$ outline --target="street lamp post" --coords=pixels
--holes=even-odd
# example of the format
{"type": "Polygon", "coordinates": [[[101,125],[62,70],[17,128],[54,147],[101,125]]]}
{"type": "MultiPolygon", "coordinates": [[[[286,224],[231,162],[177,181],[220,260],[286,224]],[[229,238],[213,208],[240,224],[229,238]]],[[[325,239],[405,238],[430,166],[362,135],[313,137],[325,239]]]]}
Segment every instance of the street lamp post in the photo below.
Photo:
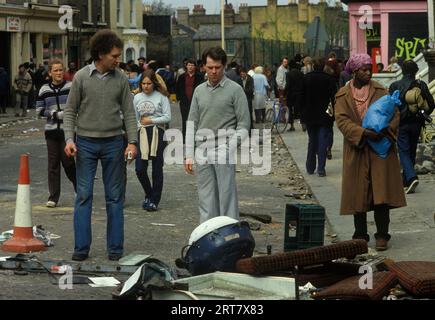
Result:
{"type": "Polygon", "coordinates": [[[224,50],[225,50],[225,0],[221,0],[221,41],[222,41],[221,45],[224,50]]]}
{"type": "Polygon", "coordinates": [[[434,0],[428,0],[428,15],[429,37],[429,47],[428,49],[423,51],[424,57],[429,67],[429,82],[432,82],[435,78],[435,46],[434,48],[435,42],[435,31],[434,8],[434,0]]]}
{"type": "Polygon", "coordinates": [[[435,43],[433,43],[435,40],[435,29],[434,10],[434,0],[428,0],[428,16],[429,34],[429,39],[432,45],[435,43]]]}

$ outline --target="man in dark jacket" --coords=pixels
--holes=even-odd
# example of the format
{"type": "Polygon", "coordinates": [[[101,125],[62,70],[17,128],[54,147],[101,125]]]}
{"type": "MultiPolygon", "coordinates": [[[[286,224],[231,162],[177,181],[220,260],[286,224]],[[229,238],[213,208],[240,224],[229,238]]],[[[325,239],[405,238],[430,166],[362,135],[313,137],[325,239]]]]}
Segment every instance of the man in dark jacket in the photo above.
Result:
{"type": "MultiPolygon", "coordinates": [[[[286,75],[286,83],[285,92],[287,99],[287,105],[289,109],[289,119],[290,127],[287,131],[295,131],[294,124],[294,120],[300,117],[300,109],[303,87],[303,81],[304,75],[295,60],[291,60],[289,63],[289,70],[286,75]]],[[[302,129],[305,129],[304,124],[302,129]]]]}
{"type": "Polygon", "coordinates": [[[337,89],[335,79],[323,71],[325,64],[324,59],[318,58],[314,60],[314,71],[305,75],[303,84],[303,93],[301,119],[306,124],[309,140],[306,165],[306,169],[309,174],[314,174],[316,167],[316,159],[317,161],[317,172],[320,177],[326,176],[325,168],[327,153],[327,148],[331,141],[331,136],[334,118],[326,113],[330,103],[334,104],[334,99],[337,89]]]}
{"type": "Polygon", "coordinates": [[[9,77],[6,71],[3,67],[0,67],[0,113],[1,113],[5,114],[8,101],[9,91],[9,77]]]}
{"type": "Polygon", "coordinates": [[[176,86],[176,97],[180,104],[180,108],[182,119],[182,123],[183,141],[185,144],[186,134],[186,125],[189,114],[191,104],[194,91],[198,85],[202,83],[204,79],[200,73],[196,71],[196,63],[193,59],[189,59],[186,64],[186,72],[179,76],[176,86]]]}
{"type": "Polygon", "coordinates": [[[226,72],[225,73],[226,77],[227,77],[233,81],[238,82],[240,81],[240,76],[238,70],[239,66],[238,66],[237,62],[233,61],[228,65],[228,68],[226,72]]]}
{"type": "Polygon", "coordinates": [[[240,73],[240,78],[238,82],[240,86],[241,85],[245,92],[247,98],[251,122],[251,131],[253,127],[253,108],[254,88],[254,81],[252,77],[247,74],[247,72],[246,68],[241,68],[240,73]]]}
{"type": "Polygon", "coordinates": [[[428,110],[424,111],[427,117],[431,114],[435,107],[434,100],[427,86],[423,81],[414,79],[419,69],[417,65],[413,60],[403,62],[402,66],[403,78],[390,85],[390,94],[399,89],[402,103],[398,137],[397,141],[399,152],[400,161],[403,171],[403,180],[405,188],[405,193],[409,194],[414,192],[419,183],[417,174],[414,169],[416,158],[416,150],[421,130],[425,123],[424,116],[419,112],[414,113],[409,110],[405,97],[407,91],[413,87],[418,86],[421,90],[421,94],[428,106],[428,110]]]}

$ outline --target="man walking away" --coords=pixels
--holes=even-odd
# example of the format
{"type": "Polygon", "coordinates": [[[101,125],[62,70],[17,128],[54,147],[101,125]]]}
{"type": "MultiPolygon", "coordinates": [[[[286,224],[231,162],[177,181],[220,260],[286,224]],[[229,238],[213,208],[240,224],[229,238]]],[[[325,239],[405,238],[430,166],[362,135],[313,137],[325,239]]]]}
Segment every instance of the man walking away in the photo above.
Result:
{"type": "Polygon", "coordinates": [[[64,117],[64,127],[66,143],[65,151],[68,156],[76,156],[77,184],[77,193],[74,212],[74,223],[75,245],[72,260],[82,261],[88,258],[92,240],[91,223],[94,179],[99,159],[101,161],[105,193],[107,216],[107,248],[109,260],[119,260],[123,255],[124,229],[123,204],[124,184],[124,162],[129,155],[133,160],[136,156],[137,132],[137,124],[133,104],[133,100],[127,79],[123,73],[117,68],[122,54],[123,42],[115,33],[109,30],[101,30],[94,35],[90,42],[90,50],[93,62],[89,65],[78,71],[74,78],[68,99],[64,117]],[[123,121],[120,115],[122,111],[128,138],[128,145],[124,152],[123,129],[123,121]],[[77,140],[73,141],[76,132],[77,140]]]}
{"type": "Polygon", "coordinates": [[[334,78],[323,71],[325,63],[323,59],[319,58],[314,59],[314,71],[306,74],[303,83],[303,97],[302,120],[306,125],[309,138],[306,165],[307,174],[314,174],[317,167],[317,174],[321,177],[326,177],[326,172],[325,168],[327,155],[327,148],[330,142],[329,136],[333,126],[333,117],[326,113],[329,104],[333,104],[335,99],[335,95],[337,91],[334,78]]]}
{"type": "MultiPolygon", "coordinates": [[[[294,120],[300,118],[300,107],[302,95],[303,87],[303,83],[304,75],[297,64],[295,60],[291,60],[289,64],[289,70],[286,75],[286,87],[285,94],[287,98],[287,103],[289,111],[289,119],[290,127],[287,131],[295,131],[294,124],[294,120]]],[[[305,129],[304,125],[302,125],[302,129],[305,129]]]]}
{"type": "Polygon", "coordinates": [[[200,222],[219,216],[228,216],[235,219],[239,219],[239,213],[236,182],[235,165],[231,163],[229,157],[235,150],[230,149],[238,137],[247,137],[250,124],[248,102],[242,88],[236,83],[228,79],[224,74],[224,70],[227,60],[227,55],[221,47],[213,47],[206,50],[203,55],[203,59],[208,76],[208,81],[198,86],[194,93],[188,121],[193,124],[193,131],[188,126],[186,144],[186,154],[185,169],[188,174],[193,174],[193,161],[195,153],[195,147],[202,143],[207,144],[207,150],[213,149],[204,158],[199,151],[196,158],[200,162],[197,166],[197,177],[199,200],[200,222]],[[208,134],[205,141],[199,137],[194,141],[198,130],[208,134]],[[215,154],[219,154],[219,162],[216,158],[215,154]],[[224,154],[225,160],[220,156],[224,154]],[[219,134],[224,135],[219,138],[219,134]]]}
{"type": "Polygon", "coordinates": [[[227,78],[228,78],[233,81],[238,82],[239,82],[240,78],[240,76],[238,70],[239,67],[237,63],[238,62],[232,61],[229,65],[227,70],[225,74],[227,78]]]}
{"type": "Polygon", "coordinates": [[[415,79],[417,73],[419,69],[417,65],[414,61],[410,60],[404,62],[402,67],[403,77],[402,79],[391,84],[389,91],[392,93],[396,90],[400,90],[401,94],[400,98],[402,102],[398,137],[397,141],[400,161],[403,171],[402,175],[406,194],[414,193],[419,183],[418,177],[414,168],[416,160],[416,153],[418,142],[422,127],[425,125],[424,114],[429,117],[435,106],[433,97],[430,92],[426,83],[420,80],[415,79]],[[407,99],[407,93],[414,88],[420,93],[422,104],[426,106],[426,110],[411,109],[410,106],[411,100],[407,99]]]}

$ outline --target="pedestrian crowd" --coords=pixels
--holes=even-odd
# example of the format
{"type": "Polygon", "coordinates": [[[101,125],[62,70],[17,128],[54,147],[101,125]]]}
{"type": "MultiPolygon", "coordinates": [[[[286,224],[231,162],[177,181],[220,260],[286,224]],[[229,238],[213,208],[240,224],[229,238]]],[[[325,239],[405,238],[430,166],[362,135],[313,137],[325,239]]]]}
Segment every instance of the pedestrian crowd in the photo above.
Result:
{"type": "MultiPolygon", "coordinates": [[[[354,216],[355,232],[353,238],[370,240],[367,230],[367,212],[374,211],[377,232],[375,236],[377,250],[387,250],[389,238],[390,209],[406,206],[405,193],[414,193],[419,180],[414,168],[419,135],[435,106],[433,98],[424,82],[415,78],[419,67],[411,60],[400,65],[393,58],[387,72],[403,71],[403,79],[392,84],[389,91],[372,79],[373,63],[369,54],[357,54],[343,62],[333,52],[326,58],[297,55],[290,59],[286,57],[271,67],[254,64],[247,68],[230,61],[222,47],[207,48],[200,61],[186,57],[181,68],[173,68],[160,61],[141,57],[136,61],[121,62],[123,43],[115,33],[105,30],[95,34],[90,43],[91,60],[80,71],[73,61],[66,68],[62,60],[54,59],[34,70],[33,64],[21,64],[12,84],[15,91],[15,116],[25,116],[28,108],[34,105],[39,115],[46,118],[45,133],[48,155],[48,208],[54,208],[59,205],[61,165],[75,190],[74,221],[75,242],[73,260],[81,261],[88,258],[92,240],[91,221],[94,179],[99,160],[102,166],[107,212],[107,251],[109,260],[118,260],[123,256],[124,228],[123,207],[125,199],[127,165],[134,162],[136,174],[144,193],[142,208],[150,212],[157,211],[161,202],[164,178],[164,151],[167,145],[164,137],[171,121],[171,100],[179,102],[182,125],[185,173],[196,174],[198,188],[200,223],[223,214],[239,220],[235,164],[216,162],[216,153],[229,158],[231,136],[219,137],[221,129],[233,129],[239,135],[249,134],[255,125],[266,122],[267,100],[276,100],[288,110],[289,132],[296,131],[295,121],[299,119],[302,129],[308,136],[306,167],[307,174],[325,177],[327,159],[332,159],[334,122],[344,136],[341,214],[354,216]],[[379,132],[363,128],[362,123],[369,107],[382,97],[400,90],[401,106],[396,106],[396,111],[388,127],[379,132]],[[201,164],[194,156],[201,140],[195,134],[202,129],[207,129],[216,136],[215,152],[205,155],[201,164]],[[384,139],[393,142],[386,159],[378,157],[368,142],[384,139]],[[151,163],[152,167],[150,179],[147,169],[151,163]]],[[[0,68],[0,112],[5,113],[8,100],[9,77],[4,68],[0,68]]],[[[378,71],[384,66],[376,65],[378,71]]]]}

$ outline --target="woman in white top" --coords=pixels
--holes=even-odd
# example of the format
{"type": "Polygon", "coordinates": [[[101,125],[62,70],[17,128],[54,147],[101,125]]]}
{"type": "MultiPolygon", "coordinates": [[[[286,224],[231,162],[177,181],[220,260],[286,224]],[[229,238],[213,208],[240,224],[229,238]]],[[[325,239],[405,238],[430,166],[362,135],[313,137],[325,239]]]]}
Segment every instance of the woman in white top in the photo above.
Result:
{"type": "Polygon", "coordinates": [[[151,211],[156,211],[160,201],[163,187],[163,167],[164,163],[163,154],[167,143],[163,140],[165,125],[171,121],[171,116],[170,103],[168,98],[169,94],[162,89],[157,79],[154,71],[150,69],[143,73],[140,80],[140,92],[134,98],[134,106],[138,123],[138,138],[139,148],[136,160],[136,174],[144,190],[145,195],[145,199],[142,206],[144,210],[151,211]],[[152,160],[152,179],[153,183],[151,184],[147,171],[149,160],[152,160]]]}
{"type": "Polygon", "coordinates": [[[255,68],[255,73],[252,77],[254,81],[254,94],[253,107],[255,111],[256,123],[265,122],[265,112],[267,95],[267,91],[270,87],[268,81],[266,77],[263,73],[264,68],[260,66],[255,68]]]}

